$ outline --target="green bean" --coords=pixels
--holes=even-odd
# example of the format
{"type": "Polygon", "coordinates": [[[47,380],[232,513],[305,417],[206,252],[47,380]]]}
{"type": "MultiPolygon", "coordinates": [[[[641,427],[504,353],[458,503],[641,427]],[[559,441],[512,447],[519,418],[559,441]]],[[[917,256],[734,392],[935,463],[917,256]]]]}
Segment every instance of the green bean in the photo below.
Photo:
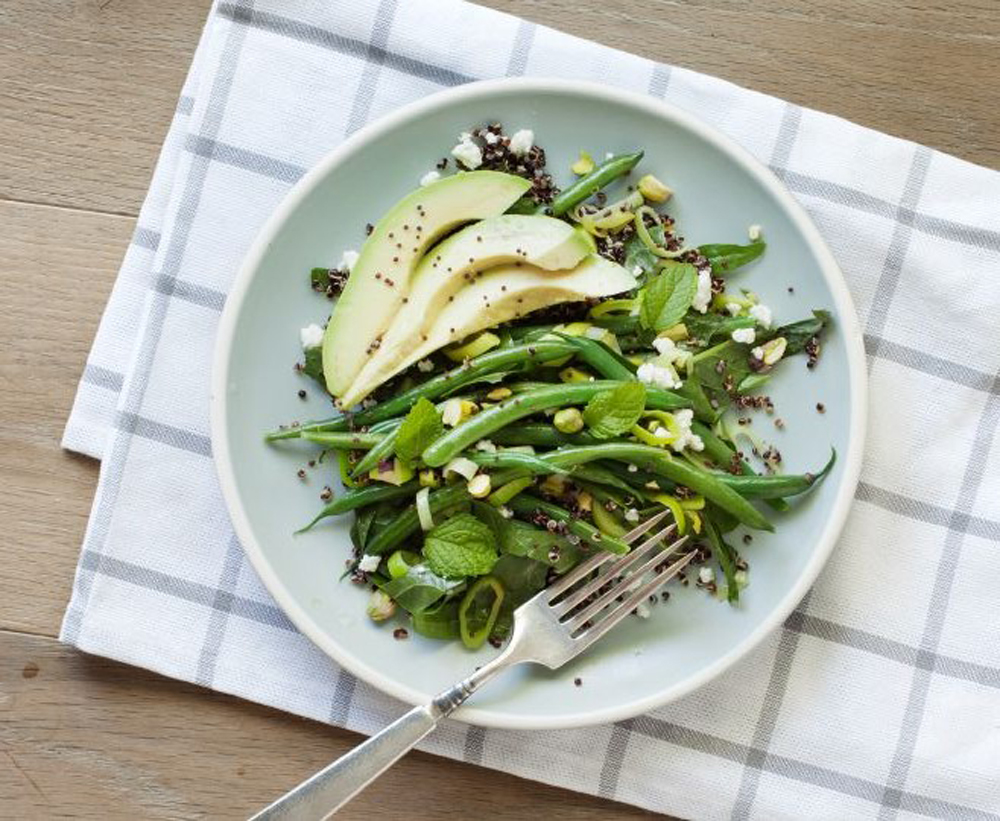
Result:
{"type": "Polygon", "coordinates": [[[385,438],[385,434],[375,433],[343,432],[303,431],[301,438],[331,449],[346,450],[367,450],[376,446],[385,438]]]}
{"type": "Polygon", "coordinates": [[[545,475],[566,473],[565,470],[553,464],[549,460],[530,454],[507,450],[502,450],[491,453],[477,452],[468,454],[468,458],[476,464],[484,467],[501,468],[517,468],[532,475],[545,475]]]}
{"type": "Polygon", "coordinates": [[[571,477],[574,481],[578,479],[595,484],[606,485],[636,495],[636,489],[602,466],[597,464],[585,464],[573,467],[570,472],[571,477]]]}
{"type": "Polygon", "coordinates": [[[716,474],[717,478],[745,498],[776,499],[801,494],[811,489],[829,473],[835,463],[836,455],[835,450],[821,472],[816,473],[767,475],[768,476],[752,475],[735,476],[730,474],[716,474]]]}
{"type": "Polygon", "coordinates": [[[641,329],[638,316],[626,315],[608,315],[589,319],[595,325],[612,331],[617,334],[627,334],[639,332],[641,329]]]}
{"type": "Polygon", "coordinates": [[[616,156],[604,161],[593,170],[576,181],[557,196],[548,207],[542,206],[537,210],[557,216],[565,214],[616,179],[626,174],[634,168],[643,157],[643,152],[639,151],[634,153],[616,156]]]}
{"type": "Polygon", "coordinates": [[[409,482],[399,486],[383,483],[379,483],[348,491],[337,497],[323,508],[317,516],[305,526],[295,533],[300,533],[308,531],[324,518],[339,515],[358,508],[413,495],[420,489],[417,482],[409,482]]]}
{"type": "MultiPolygon", "coordinates": [[[[366,553],[374,555],[384,555],[397,547],[409,537],[420,530],[420,523],[415,504],[411,504],[385,527],[377,533],[365,547],[366,553]]],[[[465,482],[461,482],[432,492],[428,496],[428,504],[430,511],[434,514],[457,505],[469,497],[465,482]]]]}
{"type": "Polygon", "coordinates": [[[371,425],[405,413],[421,397],[434,399],[454,391],[487,375],[515,366],[521,367],[557,359],[575,353],[575,347],[562,340],[546,340],[503,348],[497,348],[430,379],[367,410],[354,414],[339,414],[328,419],[305,423],[299,427],[269,432],[265,438],[269,441],[300,437],[304,431],[344,431],[352,424],[356,426],[371,425]]]}
{"type": "Polygon", "coordinates": [[[630,362],[607,346],[597,340],[586,337],[575,337],[556,332],[557,336],[573,345],[576,349],[576,354],[579,359],[592,367],[602,376],[607,379],[628,380],[635,379],[635,368],[630,362]]]}
{"type": "MultiPolygon", "coordinates": [[[[454,428],[429,446],[423,453],[423,461],[431,467],[442,466],[468,446],[521,418],[557,406],[585,403],[598,393],[612,389],[621,383],[608,380],[585,383],[552,385],[518,395],[480,413],[454,428]]],[[[672,392],[658,389],[648,389],[646,396],[646,407],[662,410],[671,410],[687,406],[687,401],[672,392]]]]}
{"type": "Polygon", "coordinates": [[[546,455],[546,459],[559,466],[565,468],[600,459],[614,459],[642,466],[698,493],[738,518],[744,524],[755,529],[774,530],[772,526],[761,513],[737,492],[723,481],[723,477],[698,468],[658,448],[634,443],[609,443],[598,445],[565,448],[546,455]]]}
{"type": "Polygon", "coordinates": [[[394,451],[399,428],[403,420],[399,420],[398,424],[389,432],[384,435],[377,444],[372,447],[351,472],[353,478],[363,475],[383,461],[391,457],[394,451]]]}
{"type": "MultiPolygon", "coordinates": [[[[705,447],[704,453],[724,469],[728,469],[736,452],[723,440],[719,437],[706,425],[696,421],[691,426],[693,432],[701,438],[705,447]]],[[[780,512],[787,511],[790,507],[782,498],[772,498],[765,501],[771,508],[780,512]]],[[[745,476],[757,476],[756,472],[745,460],[739,459],[740,469],[745,476]]]]}
{"type": "Polygon", "coordinates": [[[529,445],[543,447],[557,447],[569,444],[592,444],[600,441],[585,432],[574,434],[564,434],[556,430],[553,426],[545,424],[528,424],[521,426],[505,428],[497,431],[490,437],[495,444],[504,446],[529,445]]]}
{"type": "Polygon", "coordinates": [[[629,550],[628,545],[618,539],[604,535],[595,527],[589,523],[574,516],[570,511],[526,493],[522,493],[510,501],[509,506],[515,513],[530,516],[538,511],[549,518],[565,524],[570,532],[594,546],[616,554],[626,554],[629,550]]]}

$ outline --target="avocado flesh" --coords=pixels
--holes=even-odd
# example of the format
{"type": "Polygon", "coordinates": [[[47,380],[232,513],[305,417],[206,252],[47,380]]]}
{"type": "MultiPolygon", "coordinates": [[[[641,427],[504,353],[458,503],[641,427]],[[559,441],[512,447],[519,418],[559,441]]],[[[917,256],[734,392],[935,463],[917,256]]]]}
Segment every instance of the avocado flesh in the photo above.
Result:
{"type": "Polygon", "coordinates": [[[420,359],[443,347],[484,329],[518,318],[532,311],[558,303],[610,296],[636,288],[635,276],[623,267],[591,253],[570,271],[548,272],[528,265],[506,264],[492,269],[462,290],[438,314],[426,339],[410,337],[410,347],[402,350],[399,356],[384,362],[377,369],[366,367],[346,398],[345,405],[358,403],[379,385],[420,359]]]}
{"type": "Polygon", "coordinates": [[[441,237],[464,223],[500,215],[530,188],[530,181],[508,174],[491,171],[474,171],[447,177],[415,191],[400,200],[378,223],[364,244],[346,285],[334,308],[324,336],[322,353],[325,379],[329,393],[341,397],[369,359],[409,292],[413,274],[421,258],[441,237]]]}
{"type": "Polygon", "coordinates": [[[384,334],[378,349],[371,354],[356,380],[341,398],[349,407],[356,397],[355,384],[360,388],[400,358],[418,341],[432,333],[438,314],[465,288],[490,269],[499,265],[518,262],[549,271],[563,271],[574,267],[593,250],[588,237],[564,221],[542,216],[507,215],[481,221],[463,229],[433,248],[419,264],[411,279],[410,293],[384,334]]]}

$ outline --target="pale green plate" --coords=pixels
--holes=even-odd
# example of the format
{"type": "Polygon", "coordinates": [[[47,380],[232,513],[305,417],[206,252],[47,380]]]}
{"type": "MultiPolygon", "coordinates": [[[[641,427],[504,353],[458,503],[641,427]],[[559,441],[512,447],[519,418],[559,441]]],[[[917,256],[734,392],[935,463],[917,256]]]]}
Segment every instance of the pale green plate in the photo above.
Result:
{"type": "Polygon", "coordinates": [[[778,432],[763,415],[754,427],[777,442],[790,472],[818,468],[836,447],[838,465],[819,489],[776,520],[776,534],[755,534],[751,545],[739,544],[751,566],[749,584],[737,609],[711,599],[704,591],[672,585],[670,603],[654,606],[651,619],[630,619],[584,657],[555,673],[532,667],[516,669],[475,697],[458,717],[473,723],[512,728],[559,728],[619,720],[653,709],[710,680],[745,654],[788,615],[815,579],[842,528],[857,481],[865,428],[865,364],[861,334],[843,277],[816,229],[778,180],[742,149],[686,113],[648,98],[592,84],[538,80],[507,80],[467,85],[429,97],[380,120],[352,137],[300,181],[264,227],[235,281],[221,321],[213,379],[212,434],[219,476],[237,534],[264,583],[295,624],[338,663],[383,691],[415,704],[459,680],[497,651],[468,652],[459,644],[422,639],[393,640],[393,624],[376,625],[365,616],[366,591],[338,578],[350,553],[349,516],[296,538],[291,533],[319,509],[318,491],[332,473],[319,471],[307,485],[295,476],[304,454],[300,448],[266,446],[260,434],[288,419],[329,416],[330,405],[311,384],[306,404],[295,396],[302,382],[290,366],[300,356],[298,328],[326,319],[330,305],[307,288],[307,273],[312,266],[336,264],[343,250],[361,244],[365,222],[374,222],[453,146],[457,134],[478,124],[500,120],[509,131],[528,126],[548,153],[550,167],[565,184],[570,163],[583,148],[597,157],[645,148],[641,172],[655,172],[677,192],[669,207],[690,243],[745,242],[748,224],[762,225],[769,245],[764,260],[732,278],[735,285],[757,290],[780,323],[802,318],[814,307],[830,308],[836,320],[817,370],[808,372],[801,357],[781,368],[769,390],[787,427],[778,432]]]}

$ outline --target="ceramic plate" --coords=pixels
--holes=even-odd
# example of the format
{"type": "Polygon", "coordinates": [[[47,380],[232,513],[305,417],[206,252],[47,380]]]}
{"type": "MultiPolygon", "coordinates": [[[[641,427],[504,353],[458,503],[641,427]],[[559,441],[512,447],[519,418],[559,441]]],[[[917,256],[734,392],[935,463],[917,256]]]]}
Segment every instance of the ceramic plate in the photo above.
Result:
{"type": "Polygon", "coordinates": [[[424,702],[497,652],[488,646],[478,652],[412,635],[406,642],[392,639],[392,624],[376,625],[364,615],[368,591],[338,580],[350,551],[349,516],[298,537],[292,533],[319,509],[318,493],[332,471],[315,471],[307,484],[296,477],[303,449],[265,445],[260,434],[286,420],[329,416],[330,401],[310,385],[306,403],[295,396],[302,383],[290,365],[300,357],[298,328],[327,320],[330,304],[308,289],[310,267],[335,264],[343,250],[361,245],[366,221],[374,222],[448,152],[458,133],[487,122],[501,121],[509,131],[531,127],[559,181],[566,182],[569,165],[583,148],[598,157],[645,148],[641,171],[655,173],[676,191],[669,208],[690,243],[744,242],[750,223],[763,225],[769,248],[762,261],[734,277],[736,285],[756,290],[781,323],[803,318],[815,307],[830,308],[836,319],[818,367],[808,372],[801,357],[780,369],[768,390],[787,426],[779,432],[763,416],[759,423],[779,447],[791,472],[822,466],[834,446],[840,456],[835,469],[817,491],[799,500],[792,513],[775,517],[775,534],[755,533],[751,545],[739,545],[750,564],[750,583],[737,608],[718,602],[700,590],[672,585],[670,602],[655,606],[649,619],[630,618],[591,651],[557,672],[522,665],[478,694],[458,714],[470,723],[511,728],[559,728],[622,720],[667,703],[720,674],[781,623],[813,583],[841,531],[857,481],[865,428],[865,365],[860,329],[841,273],[813,224],[777,179],[746,152],[686,112],[642,96],[592,84],[524,79],[476,83],[431,96],[389,115],[345,141],[296,185],[263,229],[236,278],[221,321],[213,380],[212,441],[221,484],[238,537],[265,585],[298,628],[342,666],[379,689],[410,703],[424,702]]]}

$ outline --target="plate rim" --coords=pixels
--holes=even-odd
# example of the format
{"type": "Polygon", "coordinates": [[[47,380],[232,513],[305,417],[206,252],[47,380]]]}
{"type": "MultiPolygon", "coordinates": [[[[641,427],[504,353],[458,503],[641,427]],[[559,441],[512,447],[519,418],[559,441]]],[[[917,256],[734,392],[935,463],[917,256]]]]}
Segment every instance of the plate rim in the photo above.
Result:
{"type": "Polygon", "coordinates": [[[226,423],[228,408],[226,388],[236,325],[254,274],[273,239],[291,213],[322,179],[370,140],[457,102],[506,94],[556,94],[580,96],[635,108],[685,129],[730,157],[777,200],[818,260],[820,270],[832,294],[838,331],[844,337],[851,394],[847,452],[842,455],[844,467],[841,483],[812,556],[795,582],[763,621],[738,644],[693,675],[657,693],[599,709],[549,716],[498,712],[488,708],[463,706],[452,717],[477,726],[522,730],[568,729],[616,722],[640,715],[676,700],[711,681],[754,649],[787,618],[812,586],[829,557],[843,529],[858,484],[868,422],[867,367],[861,327],[843,273],[811,218],[777,176],[739,144],[684,109],[647,95],[596,82],[545,78],[505,78],[478,81],[439,91],[394,110],[357,131],[315,164],[288,192],[263,225],[235,275],[220,318],[214,348],[210,387],[210,427],[213,458],[222,494],[238,540],[265,587],[298,630],[341,667],[385,693],[413,706],[426,703],[428,695],[388,677],[347,651],[312,619],[272,568],[257,541],[236,486],[226,423]]]}

